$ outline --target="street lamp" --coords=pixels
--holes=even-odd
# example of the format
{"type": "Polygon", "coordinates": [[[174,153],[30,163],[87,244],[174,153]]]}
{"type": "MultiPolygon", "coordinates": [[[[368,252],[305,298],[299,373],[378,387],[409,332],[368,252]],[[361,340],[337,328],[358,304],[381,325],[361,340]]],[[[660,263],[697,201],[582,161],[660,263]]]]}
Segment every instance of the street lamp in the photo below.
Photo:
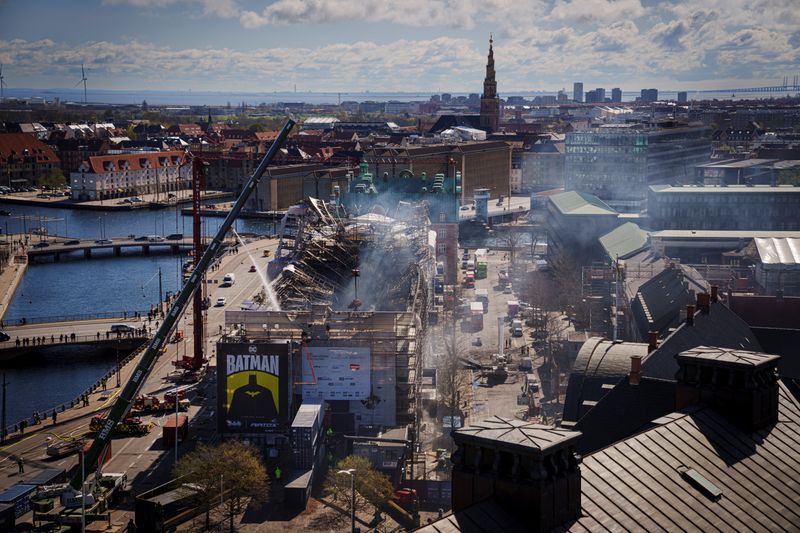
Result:
{"type": "Polygon", "coordinates": [[[352,468],[345,470],[339,470],[336,474],[346,474],[350,476],[351,484],[351,533],[356,533],[355,522],[355,504],[356,506],[355,497],[355,487],[354,483],[356,470],[352,468]]]}

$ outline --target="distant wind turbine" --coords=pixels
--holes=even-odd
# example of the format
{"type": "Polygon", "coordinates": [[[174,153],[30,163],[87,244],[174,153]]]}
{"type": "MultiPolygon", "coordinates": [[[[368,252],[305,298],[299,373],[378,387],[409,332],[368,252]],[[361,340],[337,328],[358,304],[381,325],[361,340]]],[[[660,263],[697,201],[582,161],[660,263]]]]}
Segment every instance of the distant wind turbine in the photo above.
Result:
{"type": "Polygon", "coordinates": [[[82,76],[81,80],[77,83],[76,83],[75,87],[77,87],[82,83],[83,83],[84,93],[84,104],[88,103],[87,102],[87,87],[86,85],[87,79],[85,75],[84,65],[82,62],[81,66],[82,76]]]}
{"type": "Polygon", "coordinates": [[[0,100],[4,100],[4,95],[3,88],[6,87],[6,83],[5,83],[3,74],[2,73],[2,68],[3,66],[0,62],[0,100]]]}

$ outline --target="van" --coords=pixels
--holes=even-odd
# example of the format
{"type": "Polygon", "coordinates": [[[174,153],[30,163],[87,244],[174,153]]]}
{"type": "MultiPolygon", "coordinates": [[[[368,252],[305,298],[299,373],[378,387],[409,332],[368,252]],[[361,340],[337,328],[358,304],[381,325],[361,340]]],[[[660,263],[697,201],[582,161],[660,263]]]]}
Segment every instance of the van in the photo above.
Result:
{"type": "Polygon", "coordinates": [[[235,283],[235,274],[231,273],[226,273],[223,278],[223,285],[228,286],[233,286],[235,283]]]}
{"type": "Polygon", "coordinates": [[[518,319],[516,319],[512,321],[511,329],[513,338],[514,337],[522,337],[523,335],[522,325],[522,321],[518,319]]]}
{"type": "Polygon", "coordinates": [[[110,326],[110,333],[129,333],[134,331],[134,328],[128,325],[124,324],[115,324],[110,326]]]}

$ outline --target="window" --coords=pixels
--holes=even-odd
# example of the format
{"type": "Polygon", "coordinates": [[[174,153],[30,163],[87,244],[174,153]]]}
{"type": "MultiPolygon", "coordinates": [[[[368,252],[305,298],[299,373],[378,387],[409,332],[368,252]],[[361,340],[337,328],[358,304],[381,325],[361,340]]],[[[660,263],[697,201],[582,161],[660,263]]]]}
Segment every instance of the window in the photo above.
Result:
{"type": "Polygon", "coordinates": [[[445,243],[438,243],[437,246],[437,254],[445,254],[447,250],[446,245],[445,243]]]}

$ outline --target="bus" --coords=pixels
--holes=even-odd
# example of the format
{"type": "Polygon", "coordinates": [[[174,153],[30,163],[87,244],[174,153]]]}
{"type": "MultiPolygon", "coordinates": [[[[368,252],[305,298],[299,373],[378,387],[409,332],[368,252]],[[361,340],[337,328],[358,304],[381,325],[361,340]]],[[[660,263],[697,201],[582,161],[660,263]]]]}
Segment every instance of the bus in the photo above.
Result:
{"type": "Polygon", "coordinates": [[[488,251],[485,249],[478,249],[475,253],[476,275],[476,279],[484,279],[487,277],[488,267],[488,263],[487,259],[488,251]]]}

